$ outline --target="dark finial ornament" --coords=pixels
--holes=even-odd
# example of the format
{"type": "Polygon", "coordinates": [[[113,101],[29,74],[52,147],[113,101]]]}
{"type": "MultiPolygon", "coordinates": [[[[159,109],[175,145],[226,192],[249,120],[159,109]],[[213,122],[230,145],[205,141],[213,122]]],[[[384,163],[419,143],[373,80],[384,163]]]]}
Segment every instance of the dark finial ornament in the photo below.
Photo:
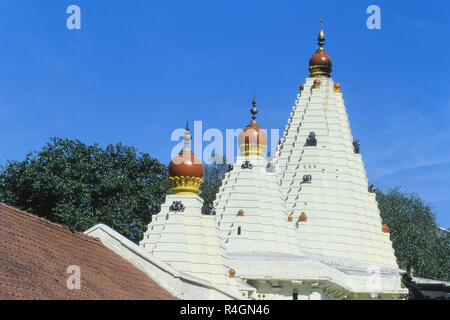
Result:
{"type": "Polygon", "coordinates": [[[189,126],[189,121],[187,121],[186,127],[186,131],[190,131],[189,126]]]}
{"type": "Polygon", "coordinates": [[[174,212],[184,212],[185,208],[181,201],[174,201],[171,206],[170,205],[169,211],[174,212]]]}
{"type": "Polygon", "coordinates": [[[227,172],[231,172],[234,168],[235,167],[231,164],[229,165],[228,166],[227,172]]]}
{"type": "Polygon", "coordinates": [[[306,146],[317,146],[317,141],[316,136],[314,132],[310,132],[306,142],[306,146]]]}
{"type": "Polygon", "coordinates": [[[251,169],[249,170],[253,169],[253,166],[250,161],[246,160],[245,163],[244,161],[241,167],[243,169],[251,169]]]}
{"type": "Polygon", "coordinates": [[[311,183],[312,179],[311,175],[304,175],[303,178],[303,183],[311,183]]]}
{"type": "Polygon", "coordinates": [[[376,191],[376,189],[374,185],[372,183],[368,188],[368,192],[371,193],[375,193],[376,191]]]}
{"type": "Polygon", "coordinates": [[[354,142],[353,140],[354,153],[359,154],[360,152],[360,142],[359,140],[355,140],[354,142]]]}
{"type": "Polygon", "coordinates": [[[256,96],[254,96],[253,99],[252,103],[252,107],[250,111],[252,115],[252,119],[253,119],[252,123],[256,123],[256,115],[258,112],[258,110],[256,106],[256,96]]]}

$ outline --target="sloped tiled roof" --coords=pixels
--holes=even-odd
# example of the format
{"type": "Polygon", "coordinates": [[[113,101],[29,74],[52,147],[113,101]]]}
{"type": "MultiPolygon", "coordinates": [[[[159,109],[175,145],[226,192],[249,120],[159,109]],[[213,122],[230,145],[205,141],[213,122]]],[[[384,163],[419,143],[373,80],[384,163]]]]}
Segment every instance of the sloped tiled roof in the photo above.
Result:
{"type": "Polygon", "coordinates": [[[160,299],[167,300],[175,298],[145,274],[130,263],[106,247],[98,240],[79,232],[73,232],[67,228],[0,203],[0,299],[146,299],[153,300],[160,299]],[[72,265],[79,266],[81,273],[81,290],[71,290],[67,288],[67,281],[71,274],[67,273],[67,268],[72,265]]]}

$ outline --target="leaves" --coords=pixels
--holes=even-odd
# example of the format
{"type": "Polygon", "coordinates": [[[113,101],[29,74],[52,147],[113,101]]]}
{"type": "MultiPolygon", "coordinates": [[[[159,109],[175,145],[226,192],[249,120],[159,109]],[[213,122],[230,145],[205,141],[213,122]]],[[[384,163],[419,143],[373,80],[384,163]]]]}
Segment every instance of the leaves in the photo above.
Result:
{"type": "Polygon", "coordinates": [[[405,269],[410,273],[412,272],[415,276],[450,281],[450,238],[449,233],[438,228],[436,223],[434,214],[429,206],[415,194],[402,193],[398,187],[385,193],[381,191],[377,191],[377,199],[383,222],[389,225],[392,242],[400,268],[405,269]]]}
{"type": "Polygon", "coordinates": [[[213,162],[215,163],[208,165],[204,167],[205,170],[203,178],[204,181],[200,187],[201,191],[200,195],[204,201],[205,207],[212,206],[220,187],[225,174],[228,169],[227,161],[224,157],[222,163],[213,162]]]}
{"type": "Polygon", "coordinates": [[[167,168],[157,160],[152,158],[147,154],[138,154],[135,148],[123,146],[120,142],[116,145],[110,145],[103,149],[96,144],[88,146],[77,140],[53,138],[40,152],[29,153],[24,161],[10,161],[0,169],[0,201],[30,212],[79,231],[84,231],[96,224],[103,223],[136,242],[141,238],[153,214],[157,212],[158,207],[164,200],[169,188],[167,181],[167,168]]]}

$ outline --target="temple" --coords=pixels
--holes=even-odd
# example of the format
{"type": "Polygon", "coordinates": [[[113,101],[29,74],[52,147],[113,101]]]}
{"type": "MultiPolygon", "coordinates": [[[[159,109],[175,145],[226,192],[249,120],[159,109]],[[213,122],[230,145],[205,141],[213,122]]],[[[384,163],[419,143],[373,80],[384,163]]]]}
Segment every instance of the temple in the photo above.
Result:
{"type": "Polygon", "coordinates": [[[204,169],[201,163],[190,149],[191,135],[188,125],[185,132],[183,151],[170,162],[169,170],[172,192],[150,224],[138,249],[121,243],[112,231],[101,226],[85,232],[101,239],[103,243],[144,271],[147,270],[142,259],[162,270],[170,267],[180,273],[185,281],[196,284],[183,288],[172,285],[174,277],[166,275],[158,280],[174,297],[193,299],[244,299],[325,300],[348,299],[402,299],[408,292],[401,284],[403,271],[399,269],[390,238],[389,227],[382,222],[373,187],[369,185],[359,149],[359,142],[352,136],[340,85],[332,80],[333,62],[324,49],[325,37],[322,27],[318,39],[318,49],[309,61],[309,76],[300,88],[282,137],[272,160],[264,158],[268,137],[257,121],[258,107],[255,97],[250,110],[252,119],[238,137],[240,154],[225,175],[214,203],[213,214],[204,214],[203,201],[199,195],[204,169]]]}

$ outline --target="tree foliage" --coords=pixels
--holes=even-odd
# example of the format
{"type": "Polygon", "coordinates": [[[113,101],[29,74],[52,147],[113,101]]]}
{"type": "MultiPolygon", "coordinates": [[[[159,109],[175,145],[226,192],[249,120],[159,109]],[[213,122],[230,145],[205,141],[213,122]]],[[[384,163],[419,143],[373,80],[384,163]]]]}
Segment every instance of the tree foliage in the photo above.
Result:
{"type": "Polygon", "coordinates": [[[211,164],[203,166],[205,170],[203,179],[204,181],[200,187],[201,191],[200,195],[204,201],[205,207],[212,206],[226,172],[228,169],[228,164],[226,164],[226,160],[224,157],[223,161],[215,161],[211,164]]]}
{"type": "Polygon", "coordinates": [[[436,223],[434,214],[429,206],[420,198],[414,194],[409,194],[402,192],[398,187],[385,193],[381,191],[377,191],[377,199],[383,222],[389,226],[391,238],[400,268],[404,269],[415,276],[450,281],[450,237],[448,232],[439,228],[436,223]]]}
{"type": "Polygon", "coordinates": [[[167,168],[157,160],[144,153],[137,153],[135,148],[122,146],[122,144],[110,145],[103,149],[96,144],[88,146],[77,140],[54,138],[38,152],[29,153],[24,161],[8,161],[6,165],[0,168],[0,201],[35,214],[78,231],[84,231],[98,223],[104,223],[135,242],[139,241],[151,218],[151,214],[156,213],[160,204],[164,201],[169,188],[167,181],[167,168]]]}

